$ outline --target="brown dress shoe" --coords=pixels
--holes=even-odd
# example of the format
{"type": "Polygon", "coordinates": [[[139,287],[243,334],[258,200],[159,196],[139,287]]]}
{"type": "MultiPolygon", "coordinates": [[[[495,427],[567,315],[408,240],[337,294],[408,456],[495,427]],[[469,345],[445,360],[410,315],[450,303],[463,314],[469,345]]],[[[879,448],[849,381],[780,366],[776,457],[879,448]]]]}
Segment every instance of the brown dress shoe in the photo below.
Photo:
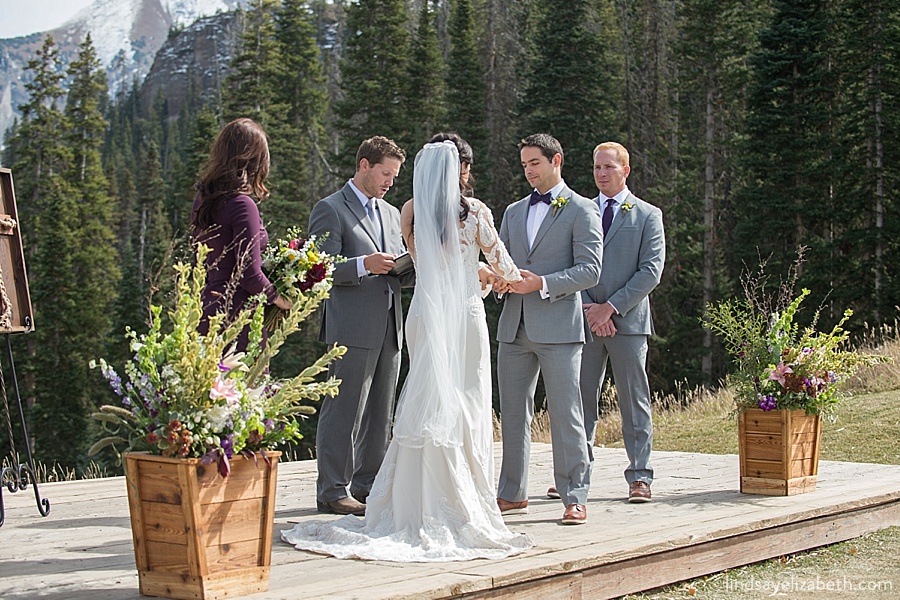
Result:
{"type": "Polygon", "coordinates": [[[645,503],[651,501],[651,493],[650,484],[643,481],[636,481],[630,484],[628,502],[633,503],[645,503]]]}
{"type": "Polygon", "coordinates": [[[345,515],[365,516],[366,505],[359,502],[352,498],[345,497],[335,501],[327,502],[323,502],[317,501],[317,508],[319,512],[332,514],[345,515]]]}
{"type": "Polygon", "coordinates": [[[586,523],[586,506],[578,504],[571,504],[567,506],[561,522],[565,525],[577,525],[586,523]]]}
{"type": "Polygon", "coordinates": [[[556,499],[560,499],[560,495],[556,487],[552,486],[548,489],[546,494],[548,498],[556,499]]]}
{"type": "Polygon", "coordinates": [[[498,507],[502,515],[523,514],[528,514],[528,499],[520,502],[511,502],[498,497],[497,501],[498,507]]]}

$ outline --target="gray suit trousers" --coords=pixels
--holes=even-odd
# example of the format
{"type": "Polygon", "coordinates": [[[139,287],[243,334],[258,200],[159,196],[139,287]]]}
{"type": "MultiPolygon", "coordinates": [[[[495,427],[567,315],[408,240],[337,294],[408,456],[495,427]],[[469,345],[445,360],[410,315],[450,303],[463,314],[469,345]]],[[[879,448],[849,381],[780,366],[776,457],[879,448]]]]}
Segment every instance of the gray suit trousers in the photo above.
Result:
{"type": "Polygon", "coordinates": [[[395,328],[394,313],[390,310],[383,345],[373,349],[349,346],[344,356],[330,365],[328,374],[341,380],[338,396],[324,399],[320,408],[316,436],[318,474],[317,483],[317,501],[330,502],[347,497],[348,493],[368,495],[388,447],[393,411],[393,401],[399,375],[400,355],[395,328]]]}
{"type": "MultiPolygon", "coordinates": [[[[625,472],[625,479],[630,484],[636,481],[653,482],[653,470],[649,462],[652,445],[652,427],[650,393],[646,365],[648,346],[648,336],[617,334],[611,337],[597,337],[583,346],[580,380],[581,392],[584,404],[585,430],[592,449],[599,417],[599,395],[606,371],[607,361],[611,363],[615,380],[619,406],[622,418],[622,433],[629,464],[625,472]]],[[[593,466],[592,451],[590,459],[593,466]]]]}
{"type": "Polygon", "coordinates": [[[539,343],[530,341],[525,333],[524,325],[520,324],[514,343],[499,343],[497,367],[500,395],[503,456],[498,488],[498,497],[515,503],[528,498],[528,470],[530,458],[531,424],[534,414],[534,397],[538,374],[542,374],[547,395],[547,409],[549,413],[552,439],[555,484],[565,505],[586,503],[589,486],[589,456],[583,427],[582,403],[577,380],[572,375],[578,372],[583,343],[539,343]]]}

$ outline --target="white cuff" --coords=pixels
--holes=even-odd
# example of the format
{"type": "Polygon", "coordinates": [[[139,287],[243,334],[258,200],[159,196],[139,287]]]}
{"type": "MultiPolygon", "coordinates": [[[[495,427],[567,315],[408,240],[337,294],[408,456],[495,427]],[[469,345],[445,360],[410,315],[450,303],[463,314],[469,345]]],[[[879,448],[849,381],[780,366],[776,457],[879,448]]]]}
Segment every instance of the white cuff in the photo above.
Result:
{"type": "Polygon", "coordinates": [[[541,276],[542,285],[542,289],[540,290],[540,294],[542,299],[549,299],[550,295],[545,277],[541,276]]]}
{"type": "Polygon", "coordinates": [[[356,258],[357,263],[357,277],[361,278],[371,273],[365,268],[364,263],[365,256],[361,256],[356,258]]]}

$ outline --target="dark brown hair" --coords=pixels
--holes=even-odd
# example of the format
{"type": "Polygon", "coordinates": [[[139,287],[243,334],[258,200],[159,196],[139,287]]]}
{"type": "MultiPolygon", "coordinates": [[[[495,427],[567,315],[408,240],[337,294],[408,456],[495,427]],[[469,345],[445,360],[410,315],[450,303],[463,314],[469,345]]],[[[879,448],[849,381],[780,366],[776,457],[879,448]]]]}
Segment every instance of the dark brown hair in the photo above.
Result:
{"type": "MultiPolygon", "coordinates": [[[[471,166],[473,163],[473,152],[470,144],[463,139],[458,133],[452,132],[438,132],[429,139],[428,143],[437,143],[445,141],[451,141],[457,148],[459,155],[460,164],[466,163],[471,166]]],[[[474,177],[470,170],[468,181],[463,181],[462,174],[460,178],[460,186],[463,196],[474,197],[474,177]]]]}
{"type": "Polygon", "coordinates": [[[239,118],[225,125],[212,143],[209,159],[202,171],[195,188],[200,196],[200,203],[191,224],[198,231],[208,230],[213,224],[212,220],[215,210],[229,199],[241,194],[252,195],[259,201],[265,200],[269,195],[269,190],[264,185],[269,173],[269,153],[266,133],[258,123],[248,118],[239,118]]]}
{"type": "Polygon", "coordinates": [[[360,162],[364,158],[372,165],[379,164],[387,157],[398,159],[401,164],[405,161],[406,155],[405,151],[397,145],[394,141],[383,136],[375,136],[362,142],[356,154],[356,168],[359,169],[360,162]]]}
{"type": "Polygon", "coordinates": [[[552,161],[555,154],[559,154],[561,158],[560,166],[562,166],[564,157],[562,147],[559,141],[550,134],[542,133],[536,133],[528,136],[520,141],[518,146],[520,150],[525,147],[536,147],[540,149],[543,155],[552,161]]]}

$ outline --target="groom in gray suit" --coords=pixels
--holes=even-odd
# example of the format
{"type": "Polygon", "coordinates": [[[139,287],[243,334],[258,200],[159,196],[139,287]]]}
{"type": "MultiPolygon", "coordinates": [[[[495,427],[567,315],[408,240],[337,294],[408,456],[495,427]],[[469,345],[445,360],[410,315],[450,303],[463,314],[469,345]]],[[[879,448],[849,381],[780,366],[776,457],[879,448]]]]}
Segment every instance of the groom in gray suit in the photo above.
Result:
{"type": "Polygon", "coordinates": [[[612,366],[622,420],[622,433],[629,464],[624,477],[629,485],[628,502],[638,503],[650,501],[653,470],[649,462],[652,444],[651,400],[646,365],[649,335],[654,333],[648,294],[659,284],[665,261],[665,241],[662,216],[660,209],[634,196],[627,187],[626,180],[630,172],[628,151],[619,143],[607,142],[595,147],[593,171],[596,184],[600,192],[595,201],[601,209],[604,233],[603,266],[598,284],[582,293],[592,338],[583,349],[580,381],[588,441],[593,442],[598,419],[599,395],[608,359],[612,366]]]}
{"type": "Polygon", "coordinates": [[[398,209],[383,200],[405,160],[405,152],[388,138],[376,136],[361,143],[356,156],[356,174],[339,191],[319,201],[312,210],[308,229],[310,235],[325,236],[322,251],[348,258],[335,268],[330,296],[325,302],[320,341],[347,346],[345,356],[329,366],[329,375],[342,380],[337,397],[324,399],[319,414],[316,436],[317,464],[317,507],[320,512],[365,515],[365,502],[387,449],[399,370],[403,323],[400,289],[414,284],[414,271],[400,277],[389,274],[396,256],[404,251],[398,209]]]}
{"type": "Polygon", "coordinates": [[[526,178],[535,191],[506,208],[499,234],[524,278],[516,284],[497,283],[494,290],[507,296],[498,325],[498,366],[503,452],[498,491],[498,505],[503,515],[528,512],[528,468],[530,456],[530,427],[534,412],[534,396],[539,372],[544,377],[553,448],[554,479],[565,507],[562,524],[585,524],[589,480],[589,451],[585,439],[583,409],[578,382],[581,352],[585,337],[580,291],[595,285],[600,275],[602,248],[600,215],[596,204],[570,190],[562,179],[563,152],[558,140],[547,134],[533,134],[520,142],[520,156],[526,178]]]}

